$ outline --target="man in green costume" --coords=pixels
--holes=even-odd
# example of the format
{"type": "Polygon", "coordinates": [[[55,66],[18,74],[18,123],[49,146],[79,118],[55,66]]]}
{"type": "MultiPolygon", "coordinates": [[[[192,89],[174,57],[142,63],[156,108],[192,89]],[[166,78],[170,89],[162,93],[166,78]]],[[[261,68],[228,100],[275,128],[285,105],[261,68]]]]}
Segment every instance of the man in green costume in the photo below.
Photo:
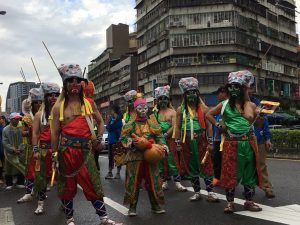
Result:
{"type": "Polygon", "coordinates": [[[222,131],[224,131],[224,127],[215,120],[214,116],[221,113],[226,129],[225,136],[225,140],[222,146],[222,169],[220,185],[226,192],[227,206],[224,210],[225,213],[233,213],[235,209],[234,204],[235,186],[240,182],[244,187],[244,195],[246,199],[244,206],[245,209],[251,211],[261,211],[262,209],[253,202],[255,186],[261,184],[261,171],[259,168],[259,156],[256,139],[253,129],[253,123],[255,120],[255,104],[251,102],[248,93],[248,88],[254,80],[252,73],[247,70],[229,73],[227,89],[229,93],[229,99],[222,102],[210,110],[206,115],[210,122],[220,129],[222,131]]]}
{"type": "Polygon", "coordinates": [[[181,183],[181,177],[179,173],[180,169],[180,162],[178,154],[173,136],[173,131],[176,125],[176,112],[171,105],[169,97],[170,89],[169,85],[161,87],[157,87],[155,90],[155,96],[154,96],[157,101],[157,105],[156,110],[153,111],[157,121],[161,128],[164,136],[168,145],[170,152],[167,157],[161,160],[159,164],[159,168],[161,177],[163,181],[162,186],[163,190],[168,190],[168,185],[167,180],[168,176],[172,176],[176,187],[176,191],[182,192],[186,192],[187,190],[181,183]]]}
{"type": "Polygon", "coordinates": [[[200,193],[200,176],[205,179],[206,189],[208,193],[207,200],[209,202],[218,202],[219,200],[215,193],[213,191],[213,186],[212,182],[213,176],[213,170],[211,158],[208,156],[209,152],[213,150],[212,128],[211,124],[205,120],[205,114],[208,110],[208,108],[201,99],[197,79],[193,77],[182,78],[179,82],[179,85],[184,97],[182,104],[178,107],[176,120],[177,124],[176,135],[177,141],[177,145],[182,148],[181,155],[182,164],[186,174],[191,178],[192,185],[195,192],[191,198],[190,196],[190,201],[198,201],[203,197],[200,193]]]}

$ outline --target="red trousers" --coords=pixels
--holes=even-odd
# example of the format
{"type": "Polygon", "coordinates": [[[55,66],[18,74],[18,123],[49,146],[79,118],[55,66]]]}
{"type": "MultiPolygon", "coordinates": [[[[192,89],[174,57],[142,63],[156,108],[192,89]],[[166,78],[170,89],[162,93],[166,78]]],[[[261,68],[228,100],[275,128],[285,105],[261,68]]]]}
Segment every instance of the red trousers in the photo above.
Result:
{"type": "Polygon", "coordinates": [[[99,198],[94,190],[89,172],[86,165],[84,165],[84,158],[82,153],[80,149],[75,149],[67,147],[63,153],[64,166],[64,170],[62,176],[66,175],[63,195],[60,196],[61,199],[67,200],[71,200],[75,197],[77,190],[77,184],[79,184],[82,188],[85,196],[87,200],[91,201],[100,199],[99,198]],[[72,176],[72,173],[76,173],[76,175],[72,176]],[[69,174],[72,177],[68,177],[69,174]]]}

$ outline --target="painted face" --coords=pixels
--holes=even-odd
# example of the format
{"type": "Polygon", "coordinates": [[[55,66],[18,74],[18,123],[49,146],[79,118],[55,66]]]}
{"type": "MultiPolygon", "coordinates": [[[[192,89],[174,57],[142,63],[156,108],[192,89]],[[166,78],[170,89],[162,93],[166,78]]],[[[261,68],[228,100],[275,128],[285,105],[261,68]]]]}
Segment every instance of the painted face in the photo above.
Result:
{"type": "Polygon", "coordinates": [[[129,100],[128,103],[128,107],[130,110],[134,109],[134,100],[129,100]]]}
{"type": "Polygon", "coordinates": [[[193,103],[195,103],[197,100],[197,91],[195,90],[189,90],[189,92],[188,90],[186,94],[187,96],[187,101],[193,103]]]}
{"type": "Polygon", "coordinates": [[[137,115],[141,118],[145,118],[147,117],[148,107],[147,105],[142,104],[136,107],[137,115]]]}
{"type": "Polygon", "coordinates": [[[66,80],[67,82],[67,89],[69,93],[75,94],[79,94],[79,93],[81,89],[82,88],[80,79],[77,78],[77,77],[74,77],[70,78],[66,80]]]}
{"type": "Polygon", "coordinates": [[[49,104],[52,106],[54,105],[59,95],[59,93],[49,93],[51,94],[47,94],[46,98],[49,104]]]}
{"type": "Polygon", "coordinates": [[[166,96],[162,96],[158,98],[157,103],[158,104],[160,108],[166,108],[167,107],[169,102],[169,98],[166,96]]]}
{"type": "Polygon", "coordinates": [[[232,84],[228,86],[228,90],[229,94],[231,97],[235,97],[239,96],[241,92],[240,88],[238,84],[232,84]]]}
{"type": "Polygon", "coordinates": [[[35,113],[40,109],[40,108],[42,104],[42,101],[34,101],[33,104],[33,110],[32,108],[34,114],[35,113]]]}

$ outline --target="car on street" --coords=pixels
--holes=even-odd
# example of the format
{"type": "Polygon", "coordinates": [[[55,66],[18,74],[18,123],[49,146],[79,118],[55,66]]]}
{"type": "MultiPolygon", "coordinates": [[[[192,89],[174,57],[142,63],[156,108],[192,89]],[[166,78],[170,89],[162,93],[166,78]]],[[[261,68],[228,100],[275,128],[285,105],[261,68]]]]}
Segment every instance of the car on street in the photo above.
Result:
{"type": "Polygon", "coordinates": [[[105,126],[105,130],[103,134],[101,143],[103,147],[103,150],[101,152],[103,153],[108,152],[108,131],[106,129],[106,124],[105,126]]]}

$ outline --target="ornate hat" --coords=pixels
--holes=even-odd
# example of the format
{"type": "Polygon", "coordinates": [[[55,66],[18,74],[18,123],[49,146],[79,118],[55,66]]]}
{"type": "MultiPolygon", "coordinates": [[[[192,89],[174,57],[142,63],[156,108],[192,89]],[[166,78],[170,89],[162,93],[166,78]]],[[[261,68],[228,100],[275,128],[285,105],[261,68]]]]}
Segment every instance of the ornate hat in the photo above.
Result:
{"type": "Polygon", "coordinates": [[[147,101],[146,100],[142,98],[137,98],[139,99],[136,99],[134,103],[134,107],[136,107],[140,105],[147,105],[147,101]]]}
{"type": "Polygon", "coordinates": [[[254,78],[253,74],[249,71],[248,70],[245,70],[241,71],[231,72],[228,77],[228,82],[229,84],[234,83],[239,83],[240,85],[244,85],[248,87],[250,87],[254,82],[254,78]]]}
{"type": "Polygon", "coordinates": [[[181,90],[183,93],[190,90],[199,90],[198,84],[198,80],[196,78],[192,77],[188,77],[184,78],[181,78],[179,82],[179,86],[181,90]]]}
{"type": "Polygon", "coordinates": [[[28,99],[32,102],[35,101],[43,101],[44,95],[41,89],[39,88],[32,88],[31,90],[30,88],[29,95],[28,99]]]}
{"type": "Polygon", "coordinates": [[[15,112],[12,112],[9,117],[9,119],[21,119],[22,117],[19,113],[15,112]]]}
{"type": "Polygon", "coordinates": [[[90,98],[94,95],[95,89],[95,87],[92,81],[89,80],[87,83],[84,81],[81,82],[85,96],[89,98],[90,98]]]}
{"type": "Polygon", "coordinates": [[[133,90],[128,91],[127,93],[125,93],[124,97],[125,101],[128,101],[126,102],[133,100],[135,100],[137,97],[137,91],[133,90]]]}
{"type": "Polygon", "coordinates": [[[41,86],[41,91],[42,91],[44,95],[54,93],[60,93],[60,89],[59,85],[58,85],[55,83],[42,83],[41,86]]]}
{"type": "Polygon", "coordinates": [[[69,78],[76,77],[82,80],[87,80],[83,78],[82,70],[78,64],[62,64],[58,69],[60,74],[63,81],[63,82],[67,79],[69,78]]]}
{"type": "Polygon", "coordinates": [[[169,98],[170,91],[170,87],[171,86],[167,85],[162,87],[157,87],[155,90],[155,99],[156,99],[162,96],[165,96],[169,98]]]}

